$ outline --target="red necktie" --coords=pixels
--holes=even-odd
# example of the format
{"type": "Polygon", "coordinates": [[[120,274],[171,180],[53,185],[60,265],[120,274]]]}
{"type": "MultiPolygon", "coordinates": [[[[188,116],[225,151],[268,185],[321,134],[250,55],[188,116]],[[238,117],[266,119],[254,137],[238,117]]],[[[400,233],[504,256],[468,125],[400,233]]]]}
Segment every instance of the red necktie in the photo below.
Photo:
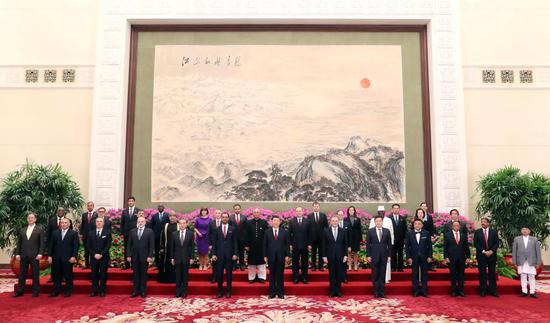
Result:
{"type": "Polygon", "coordinates": [[[459,244],[459,240],[458,233],[459,232],[455,231],[455,238],[457,245],[459,244]]]}
{"type": "Polygon", "coordinates": [[[90,211],[88,214],[88,223],[92,223],[91,222],[92,213],[90,211]]]}
{"type": "Polygon", "coordinates": [[[488,229],[484,229],[484,236],[486,248],[488,249],[488,229]]]}
{"type": "Polygon", "coordinates": [[[227,231],[226,230],[226,226],[223,227],[223,233],[225,239],[226,237],[227,231]]]}
{"type": "Polygon", "coordinates": [[[278,238],[278,230],[275,230],[275,232],[274,237],[276,241],[278,238]]]}
{"type": "Polygon", "coordinates": [[[238,225],[240,221],[240,217],[237,213],[236,218],[236,224],[238,225]]]}

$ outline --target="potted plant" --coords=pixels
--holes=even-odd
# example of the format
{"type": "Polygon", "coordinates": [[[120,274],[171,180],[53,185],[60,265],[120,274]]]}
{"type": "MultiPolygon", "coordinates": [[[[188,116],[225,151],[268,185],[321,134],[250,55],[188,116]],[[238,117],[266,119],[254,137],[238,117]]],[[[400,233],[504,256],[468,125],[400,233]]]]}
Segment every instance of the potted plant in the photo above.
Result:
{"type": "MultiPolygon", "coordinates": [[[[63,170],[59,164],[51,165],[39,165],[27,160],[25,164],[7,175],[2,181],[2,190],[0,194],[0,238],[0,249],[13,247],[19,230],[25,226],[27,213],[31,211],[36,213],[38,224],[45,228],[50,217],[54,215],[58,207],[66,208],[69,214],[79,210],[83,204],[83,198],[79,188],[68,173],[63,170]]],[[[11,262],[12,268],[17,275],[19,271],[19,263],[14,257],[11,262]]],[[[49,265],[45,258],[41,263],[41,269],[49,265]]]]}
{"type": "Polygon", "coordinates": [[[494,227],[498,232],[501,238],[502,249],[509,252],[512,247],[513,239],[521,234],[521,227],[530,227],[532,235],[538,238],[543,248],[547,249],[546,239],[550,234],[550,178],[544,175],[530,172],[522,174],[518,168],[512,166],[508,166],[484,176],[478,181],[476,191],[481,196],[476,206],[476,211],[479,217],[485,214],[489,214],[494,227]]]}

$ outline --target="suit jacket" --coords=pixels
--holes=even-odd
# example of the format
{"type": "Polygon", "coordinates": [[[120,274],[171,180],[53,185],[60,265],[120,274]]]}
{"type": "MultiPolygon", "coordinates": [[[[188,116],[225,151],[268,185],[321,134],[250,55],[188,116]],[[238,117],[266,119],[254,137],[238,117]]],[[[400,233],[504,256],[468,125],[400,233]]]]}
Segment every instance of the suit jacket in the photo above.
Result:
{"type": "Polygon", "coordinates": [[[391,236],[390,230],[386,228],[382,228],[382,236],[380,241],[379,241],[376,229],[378,228],[374,227],[368,230],[367,239],[367,255],[371,258],[373,263],[381,261],[387,261],[387,258],[391,256],[392,249],[391,236]]]}
{"type": "Polygon", "coordinates": [[[101,234],[98,238],[97,234],[97,230],[95,229],[88,232],[86,241],[87,247],[93,258],[94,254],[101,254],[103,259],[109,259],[109,251],[111,246],[112,240],[112,236],[110,231],[102,228],[101,234]]]}
{"type": "MultiPolygon", "coordinates": [[[[107,231],[112,232],[112,221],[111,221],[105,217],[104,219],[104,223],[103,230],[107,231]]],[[[96,227],[95,220],[92,225],[90,227],[90,231],[95,231],[96,229],[96,227]]]]}
{"type": "Polygon", "coordinates": [[[296,217],[290,220],[289,225],[290,245],[294,248],[299,249],[305,249],[310,243],[309,239],[310,229],[311,224],[308,218],[303,217],[300,225],[296,217]]]}
{"type": "Polygon", "coordinates": [[[35,258],[39,254],[43,255],[45,250],[46,244],[46,239],[45,234],[42,228],[36,223],[31,234],[30,239],[27,239],[26,231],[28,226],[23,227],[19,232],[17,236],[17,243],[15,253],[15,255],[19,255],[22,257],[26,257],[35,258]]]}
{"type": "MultiPolygon", "coordinates": [[[[459,221],[460,223],[459,232],[464,233],[462,234],[467,234],[468,232],[465,222],[459,221]]],[[[445,225],[444,228],[444,232],[445,234],[452,231],[452,221],[448,221],[445,225]]]]}
{"type": "MultiPolygon", "coordinates": [[[[218,227],[216,225],[217,220],[215,219],[214,219],[209,223],[208,230],[208,237],[209,245],[212,245],[215,232],[218,227]]],[[[222,224],[222,222],[220,218],[220,227],[222,224]]]]}
{"type": "Polygon", "coordinates": [[[62,230],[58,229],[52,233],[52,236],[49,242],[49,256],[53,258],[54,261],[58,260],[66,262],[72,257],[78,257],[79,241],[78,233],[72,229],[68,229],[63,239],[62,238],[62,230]]]}
{"type": "Polygon", "coordinates": [[[473,240],[476,251],[476,258],[478,261],[482,260],[496,260],[497,256],[497,250],[499,247],[500,242],[498,236],[497,232],[492,228],[488,228],[488,234],[487,245],[486,247],[485,239],[483,231],[483,228],[479,228],[474,232],[474,236],[473,240]],[[483,251],[491,250],[493,252],[491,256],[487,257],[483,252],[483,251]]]}
{"type": "Polygon", "coordinates": [[[237,246],[237,240],[236,233],[233,226],[228,225],[226,236],[224,238],[223,231],[223,225],[216,228],[213,235],[212,244],[212,255],[214,255],[219,259],[227,261],[231,260],[232,256],[237,255],[238,251],[237,246]]]}
{"type": "Polygon", "coordinates": [[[154,232],[149,228],[144,228],[141,239],[138,238],[138,228],[136,227],[129,231],[128,238],[127,253],[126,257],[132,257],[132,261],[138,260],[144,262],[149,258],[153,258],[155,245],[154,240],[154,232]]]}
{"type": "Polygon", "coordinates": [[[411,259],[415,260],[419,258],[423,260],[427,260],[427,258],[432,258],[433,252],[433,247],[432,243],[431,236],[428,231],[424,230],[420,230],[420,237],[419,242],[417,242],[415,230],[411,230],[407,232],[404,240],[406,251],[407,259],[411,259]]]}
{"type": "Polygon", "coordinates": [[[519,266],[523,265],[526,260],[530,266],[536,267],[540,266],[542,262],[541,255],[540,244],[535,237],[529,236],[527,247],[526,249],[524,243],[523,236],[519,236],[514,239],[513,244],[513,251],[512,255],[513,261],[515,265],[519,266]]]}
{"type": "MultiPolygon", "coordinates": [[[[435,231],[435,229],[432,215],[428,213],[426,219],[427,220],[421,219],[423,223],[423,230],[429,231],[428,232],[432,235],[434,235],[435,231]]],[[[410,226],[410,229],[414,229],[414,219],[410,226]]]]}
{"type": "Polygon", "coordinates": [[[138,212],[140,209],[139,208],[134,206],[133,214],[129,214],[129,208],[127,208],[123,209],[121,216],[121,232],[123,236],[127,237],[130,231],[135,228],[137,227],[137,216],[138,212]]]}
{"type": "Polygon", "coordinates": [[[155,239],[160,239],[160,236],[163,230],[166,223],[169,223],[169,215],[167,212],[163,212],[162,218],[159,219],[159,211],[152,216],[151,221],[151,227],[153,230],[155,235],[155,239]]]}
{"type": "Polygon", "coordinates": [[[263,248],[264,252],[264,257],[267,257],[270,261],[278,259],[280,260],[285,258],[289,256],[289,248],[290,244],[289,233],[284,229],[280,227],[278,230],[278,235],[277,240],[275,240],[273,228],[269,228],[266,232],[264,236],[263,248]]]}
{"type": "Polygon", "coordinates": [[[470,251],[468,243],[468,238],[467,234],[465,234],[459,231],[460,236],[460,240],[457,245],[456,240],[453,230],[444,235],[445,239],[444,240],[444,258],[448,258],[451,260],[459,260],[464,261],[470,257],[470,251]]]}
{"type": "Polygon", "coordinates": [[[321,212],[319,212],[319,221],[315,223],[315,217],[313,212],[306,217],[310,220],[310,230],[309,239],[313,242],[322,239],[323,234],[324,230],[328,227],[328,222],[325,214],[321,212]]]}
{"type": "Polygon", "coordinates": [[[91,226],[95,224],[95,220],[98,216],[97,212],[93,211],[92,214],[91,219],[88,219],[88,212],[86,212],[82,213],[81,218],[81,222],[79,230],[79,233],[84,237],[82,238],[86,239],[87,233],[91,230],[91,226]]]}
{"type": "Polygon", "coordinates": [[[193,231],[188,228],[187,227],[184,238],[183,245],[180,238],[180,231],[178,230],[172,232],[172,246],[170,249],[170,258],[173,259],[176,264],[185,264],[189,265],[189,260],[193,259],[194,247],[194,236],[193,231]]]}
{"type": "Polygon", "coordinates": [[[350,217],[349,219],[349,217],[344,220],[347,224],[349,228],[349,244],[350,246],[354,244],[360,244],[360,243],[362,239],[362,228],[361,219],[357,217],[356,216],[352,224],[350,217]]]}
{"type": "Polygon", "coordinates": [[[406,216],[403,216],[399,215],[397,224],[392,213],[388,217],[391,219],[394,233],[394,243],[397,244],[402,244],[405,240],[405,235],[406,237],[408,231],[407,229],[406,216]]]}
{"type": "Polygon", "coordinates": [[[247,217],[242,214],[240,214],[239,220],[239,224],[237,224],[236,219],[236,215],[234,214],[230,216],[229,223],[234,227],[237,237],[238,241],[239,241],[243,244],[245,243],[246,239],[246,227],[247,217]]]}
{"type": "MultiPolygon", "coordinates": [[[[48,221],[47,230],[46,239],[48,242],[51,238],[53,232],[59,229],[58,223],[57,220],[57,215],[53,217],[48,221]]],[[[69,218],[69,224],[70,222],[69,228],[72,229],[73,229],[72,222],[69,218]]]]}
{"type": "Polygon", "coordinates": [[[348,240],[348,236],[343,228],[338,227],[337,235],[337,239],[335,241],[333,234],[332,228],[328,226],[323,232],[321,239],[323,245],[322,252],[322,257],[326,257],[329,262],[342,262],[344,256],[347,256],[348,240]]]}

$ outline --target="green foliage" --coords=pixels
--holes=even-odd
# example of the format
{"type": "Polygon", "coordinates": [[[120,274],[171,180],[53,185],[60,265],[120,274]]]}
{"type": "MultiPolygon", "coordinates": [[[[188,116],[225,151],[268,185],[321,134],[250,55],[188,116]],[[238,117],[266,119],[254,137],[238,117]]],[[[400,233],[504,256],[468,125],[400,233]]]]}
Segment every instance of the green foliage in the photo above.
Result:
{"type": "Polygon", "coordinates": [[[26,225],[26,216],[29,211],[36,212],[38,223],[45,227],[49,218],[56,214],[57,207],[63,207],[69,213],[79,210],[84,203],[82,195],[78,186],[72,179],[70,175],[63,170],[59,164],[51,165],[39,165],[28,161],[18,169],[8,174],[3,180],[0,195],[0,237],[0,248],[6,248],[12,246],[17,233],[20,229],[26,225]]]}
{"type": "Polygon", "coordinates": [[[480,195],[480,199],[476,207],[476,212],[481,215],[490,213],[494,227],[498,230],[505,248],[511,249],[514,237],[520,235],[521,227],[530,227],[533,236],[539,239],[545,248],[547,247],[545,240],[550,234],[550,178],[541,174],[529,173],[521,174],[518,168],[509,166],[486,175],[478,181],[476,190],[480,195]]]}

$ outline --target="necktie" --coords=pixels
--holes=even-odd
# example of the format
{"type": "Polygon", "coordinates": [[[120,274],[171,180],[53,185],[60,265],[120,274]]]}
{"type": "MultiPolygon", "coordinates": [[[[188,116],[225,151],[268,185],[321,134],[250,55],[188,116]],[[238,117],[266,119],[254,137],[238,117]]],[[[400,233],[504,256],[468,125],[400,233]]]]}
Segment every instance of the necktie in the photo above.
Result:
{"type": "Polygon", "coordinates": [[[278,238],[278,231],[276,228],[274,231],[274,237],[276,241],[278,238]]]}
{"type": "Polygon", "coordinates": [[[459,244],[459,238],[458,231],[455,231],[455,237],[457,245],[459,244]]]}
{"type": "Polygon", "coordinates": [[[378,231],[378,236],[379,242],[381,242],[382,232],[381,234],[381,229],[380,228],[376,231],[378,231]]]}
{"type": "Polygon", "coordinates": [[[340,228],[343,228],[343,221],[340,221],[340,228]]]}
{"type": "Polygon", "coordinates": [[[240,215],[238,214],[236,214],[236,224],[239,225],[240,219],[240,215]]]}
{"type": "Polygon", "coordinates": [[[184,230],[180,231],[180,243],[182,247],[184,243],[184,231],[182,231],[184,230]]]}
{"type": "Polygon", "coordinates": [[[132,206],[129,210],[130,220],[133,216],[133,208],[132,206]]]}
{"type": "Polygon", "coordinates": [[[337,230],[335,227],[333,230],[333,235],[335,242],[337,239],[337,230]]]}
{"type": "Polygon", "coordinates": [[[298,218],[298,224],[301,225],[301,218],[298,218]]]}
{"type": "Polygon", "coordinates": [[[317,224],[319,220],[318,216],[318,213],[315,213],[315,221],[317,224]]]}
{"type": "Polygon", "coordinates": [[[488,229],[484,229],[484,236],[486,249],[488,249],[488,229]]]}
{"type": "Polygon", "coordinates": [[[226,238],[227,232],[227,228],[224,224],[223,229],[223,234],[224,238],[226,238]]]}
{"type": "Polygon", "coordinates": [[[100,237],[101,233],[100,232],[102,231],[98,230],[97,233],[97,237],[100,237]]]}
{"type": "Polygon", "coordinates": [[[216,220],[216,226],[219,227],[220,225],[220,221],[218,220],[216,220]]]}
{"type": "Polygon", "coordinates": [[[142,236],[143,229],[141,228],[140,227],[138,234],[138,240],[140,240],[142,236]]]}
{"type": "Polygon", "coordinates": [[[397,225],[399,222],[399,216],[398,215],[394,215],[394,218],[397,225]]]}
{"type": "Polygon", "coordinates": [[[90,211],[88,214],[88,223],[91,223],[92,214],[90,211]]]}
{"type": "Polygon", "coordinates": [[[66,231],[64,230],[62,230],[62,239],[63,241],[66,233],[66,231]]]}

